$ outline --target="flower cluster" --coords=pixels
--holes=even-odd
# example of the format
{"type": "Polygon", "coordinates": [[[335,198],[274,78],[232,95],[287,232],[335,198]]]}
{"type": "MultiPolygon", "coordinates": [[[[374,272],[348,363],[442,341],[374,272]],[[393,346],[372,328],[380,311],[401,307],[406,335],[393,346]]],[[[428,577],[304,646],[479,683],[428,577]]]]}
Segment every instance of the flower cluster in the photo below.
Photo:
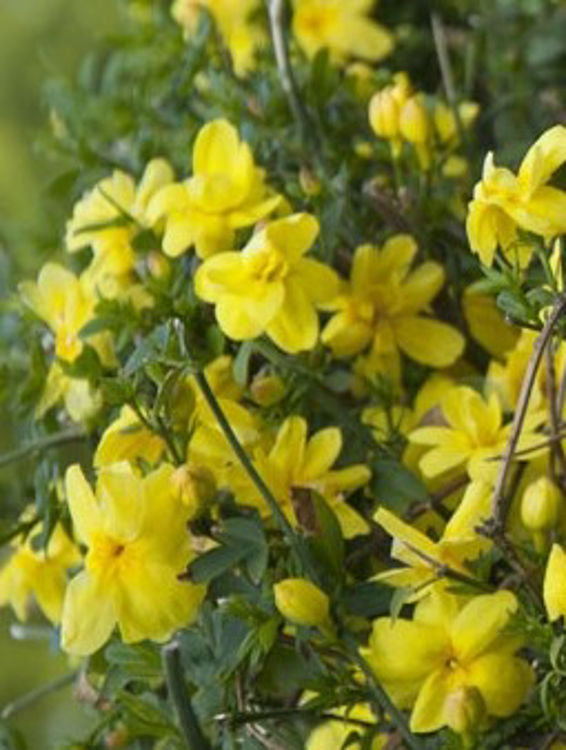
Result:
{"type": "Polygon", "coordinates": [[[545,746],[560,734],[566,695],[561,618],[566,617],[566,376],[562,234],[566,233],[566,206],[557,171],[566,160],[566,127],[557,124],[538,137],[516,174],[486,156],[481,179],[473,189],[479,104],[415,89],[406,75],[376,67],[403,39],[403,30],[380,27],[367,0],[293,0],[286,20],[278,4],[221,0],[175,0],[170,12],[183,31],[157,14],[182,53],[168,96],[155,95],[158,134],[136,150],[126,136],[113,135],[111,169],[82,181],[61,230],[62,250],[19,286],[18,352],[26,365],[13,392],[30,446],[7,456],[5,463],[32,456],[35,479],[19,478],[25,500],[1,528],[0,605],[10,606],[19,620],[40,622],[73,660],[103,716],[87,747],[178,748],[182,735],[197,750],[213,747],[399,748],[448,747],[465,748],[545,746]],[[160,137],[173,120],[180,142],[160,137]]]}

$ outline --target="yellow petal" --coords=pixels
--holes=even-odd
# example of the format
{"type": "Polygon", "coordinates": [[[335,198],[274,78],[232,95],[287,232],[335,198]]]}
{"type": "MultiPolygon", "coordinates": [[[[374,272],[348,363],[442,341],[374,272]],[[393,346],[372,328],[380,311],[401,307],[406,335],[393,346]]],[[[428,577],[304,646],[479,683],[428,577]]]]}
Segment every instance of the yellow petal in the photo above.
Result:
{"type": "Polygon", "coordinates": [[[449,671],[445,668],[441,668],[430,674],[420,691],[411,715],[410,728],[412,732],[419,733],[435,732],[445,725],[445,706],[452,686],[449,671]]]}
{"type": "Polygon", "coordinates": [[[130,540],[136,537],[139,531],[143,508],[142,503],[142,480],[129,463],[121,462],[104,467],[99,471],[96,489],[97,495],[103,509],[102,515],[105,529],[109,535],[122,541],[130,540]]]}
{"type": "Polygon", "coordinates": [[[292,278],[286,279],[283,303],[266,326],[266,332],[279,347],[289,353],[293,354],[314,348],[318,339],[319,329],[318,316],[312,302],[302,287],[292,278]]]}
{"type": "Polygon", "coordinates": [[[552,547],[548,560],[545,575],[543,592],[544,600],[549,620],[553,621],[557,619],[561,616],[566,616],[566,553],[560,545],[555,543],[552,547]]]}
{"type": "Polygon", "coordinates": [[[269,455],[270,462],[274,464],[280,472],[289,477],[293,477],[303,464],[306,450],[307,436],[307,423],[302,417],[296,416],[291,416],[285,420],[277,435],[276,441],[269,455]]]}
{"type": "Polygon", "coordinates": [[[333,269],[326,265],[311,258],[302,257],[293,268],[293,278],[298,282],[312,302],[318,306],[333,299],[338,293],[340,284],[339,277],[333,269]]]}
{"type": "MultiPolygon", "coordinates": [[[[193,152],[193,172],[198,175],[210,175],[226,173],[230,172],[234,161],[238,159],[241,142],[237,130],[228,120],[220,118],[208,123],[201,128],[195,142],[193,152]]],[[[249,160],[247,164],[237,165],[250,168],[249,160]]]]}
{"type": "Polygon", "coordinates": [[[62,611],[65,592],[67,585],[67,580],[66,573],[63,567],[52,562],[44,566],[33,585],[33,592],[39,606],[48,619],[52,622],[58,624],[61,620],[62,611]]]}
{"type": "Polygon", "coordinates": [[[561,125],[557,125],[544,132],[530,148],[522,162],[519,172],[518,178],[523,189],[530,195],[539,187],[548,181],[552,175],[566,160],[566,128],[561,125]]]}
{"type": "Polygon", "coordinates": [[[73,526],[77,537],[80,541],[88,545],[91,538],[102,526],[102,513],[91,488],[84,476],[81,468],[77,463],[67,469],[65,480],[66,497],[73,522],[73,526]]]}
{"type": "Polygon", "coordinates": [[[534,682],[534,678],[532,670],[528,663],[522,659],[512,656],[507,653],[499,653],[491,652],[473,661],[467,671],[467,683],[480,691],[488,713],[493,716],[505,718],[514,714],[525,699],[534,682]]]}
{"type": "Polygon", "coordinates": [[[335,514],[340,526],[343,535],[345,539],[350,539],[356,536],[368,534],[370,530],[370,526],[360,513],[353,508],[344,500],[340,498],[329,499],[329,504],[335,514]]]}
{"type": "Polygon", "coordinates": [[[97,651],[109,638],[116,622],[116,615],[112,597],[102,584],[91,577],[88,573],[83,571],[73,578],[69,584],[66,593],[63,607],[61,640],[63,649],[68,653],[78,656],[87,656],[97,651]]]}
{"type": "Polygon", "coordinates": [[[453,327],[441,322],[427,318],[416,317],[402,317],[394,320],[393,324],[396,338],[399,346],[409,357],[420,363],[435,367],[447,367],[455,362],[463,352],[465,342],[463,336],[453,327]]]}
{"type": "Polygon", "coordinates": [[[268,223],[264,230],[267,240],[292,263],[296,262],[312,247],[319,233],[319,223],[315,217],[306,213],[297,213],[268,223]]]}
{"type": "Polygon", "coordinates": [[[518,607],[515,595],[508,591],[500,591],[494,594],[483,595],[474,597],[461,611],[453,623],[451,630],[453,646],[458,659],[462,662],[468,662],[487,650],[495,641],[509,621],[512,614],[518,607]]]}
{"type": "Polygon", "coordinates": [[[403,521],[394,514],[384,508],[379,508],[374,517],[375,522],[383,527],[388,534],[414,551],[422,553],[433,560],[437,560],[437,545],[433,542],[423,533],[403,521]]]}
{"type": "Polygon", "coordinates": [[[402,290],[403,296],[402,309],[405,314],[416,313],[426,308],[438,293],[444,283],[445,275],[444,270],[440,264],[430,261],[422,264],[414,271],[409,275],[403,284],[402,290]]]}
{"type": "Polygon", "coordinates": [[[303,464],[301,468],[301,478],[307,482],[318,478],[328,471],[337,459],[340,453],[342,446],[342,435],[340,429],[335,427],[330,427],[319,431],[309,439],[306,448],[303,464]]]}

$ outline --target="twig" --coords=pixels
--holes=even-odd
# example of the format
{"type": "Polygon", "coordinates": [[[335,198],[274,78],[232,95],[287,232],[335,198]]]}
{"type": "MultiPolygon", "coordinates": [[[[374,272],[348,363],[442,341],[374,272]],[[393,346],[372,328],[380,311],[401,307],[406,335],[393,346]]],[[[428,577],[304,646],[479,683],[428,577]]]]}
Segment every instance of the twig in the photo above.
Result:
{"type": "Polygon", "coordinates": [[[498,474],[494,491],[493,504],[493,518],[490,527],[490,534],[494,539],[504,533],[509,504],[505,496],[505,486],[508,473],[520,436],[527,410],[530,397],[544,352],[552,333],[554,327],[566,308],[566,296],[561,296],[556,303],[551,313],[547,319],[539,336],[534,345],[533,352],[522,383],[509,438],[503,457],[501,466],[498,474]]]}
{"type": "Polygon", "coordinates": [[[268,11],[271,33],[278,72],[282,87],[287,97],[291,111],[298,127],[303,141],[312,140],[313,133],[307,112],[300,98],[289,57],[289,53],[284,28],[284,22],[285,0],[266,0],[268,11]]]}
{"type": "MultiPolygon", "coordinates": [[[[266,731],[260,725],[253,723],[245,723],[246,731],[250,737],[254,738],[257,742],[268,750],[286,750],[277,740],[271,738],[266,731]]],[[[246,707],[242,677],[241,672],[236,674],[235,687],[237,707],[240,712],[244,711],[246,707]]]]}
{"type": "Polygon", "coordinates": [[[561,487],[566,475],[566,462],[561,441],[556,439],[560,429],[560,421],[557,406],[556,372],[555,368],[554,355],[552,344],[552,338],[550,338],[545,349],[546,353],[546,385],[549,414],[549,420],[552,442],[551,446],[550,469],[552,480],[561,487]],[[557,468],[558,468],[560,476],[557,475],[557,468]]]}
{"type": "Polygon", "coordinates": [[[68,443],[77,442],[87,439],[87,433],[81,428],[72,428],[67,431],[56,433],[45,437],[27,445],[22,446],[0,456],[0,467],[22,460],[36,454],[68,443]]]}
{"type": "Polygon", "coordinates": [[[335,714],[330,711],[319,713],[317,709],[310,709],[307,707],[294,707],[290,708],[280,708],[262,711],[253,711],[248,713],[244,712],[219,714],[214,717],[217,722],[228,722],[233,726],[241,725],[268,720],[275,720],[291,716],[302,715],[310,716],[314,714],[318,719],[332,720],[350,724],[364,728],[376,728],[375,723],[347,716],[335,714]]]}
{"type": "Polygon", "coordinates": [[[181,730],[189,750],[211,750],[211,746],[202,731],[187,692],[187,687],[184,680],[178,643],[173,641],[162,648],[162,657],[166,682],[170,699],[175,709],[181,730]]]}
{"type": "Polygon", "coordinates": [[[0,720],[6,720],[15,714],[26,709],[48,695],[62,689],[72,683],[79,674],[75,671],[64,675],[36,688],[5,706],[0,714],[0,720]]]}
{"type": "Polygon", "coordinates": [[[434,43],[437,56],[446,97],[450,105],[453,112],[459,137],[462,143],[465,143],[465,132],[457,103],[457,97],[448,50],[445,33],[441,18],[437,13],[433,12],[431,15],[431,24],[434,43]]]}
{"type": "Polygon", "coordinates": [[[291,549],[293,549],[304,570],[313,581],[317,581],[318,576],[311,563],[310,558],[301,538],[297,534],[283,512],[276,498],[255,467],[240,443],[217,400],[211,388],[203,371],[196,371],[195,379],[204,397],[212,411],[223,433],[249,477],[253,482],[268,505],[272,514],[284,535],[291,549]]]}

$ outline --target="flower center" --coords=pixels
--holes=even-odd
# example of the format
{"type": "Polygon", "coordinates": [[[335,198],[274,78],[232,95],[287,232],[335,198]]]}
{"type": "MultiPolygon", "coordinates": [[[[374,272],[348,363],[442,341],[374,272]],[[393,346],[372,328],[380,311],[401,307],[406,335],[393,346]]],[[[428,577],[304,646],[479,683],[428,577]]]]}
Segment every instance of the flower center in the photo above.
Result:
{"type": "Polygon", "coordinates": [[[87,568],[94,573],[111,575],[116,573],[118,566],[122,566],[128,557],[129,547],[121,541],[105,534],[99,534],[94,538],[87,554],[86,563],[87,568]]]}
{"type": "Polygon", "coordinates": [[[259,282],[268,283],[272,283],[282,280],[288,274],[288,264],[285,258],[276,248],[271,248],[250,256],[248,263],[248,268],[252,279],[259,282]]]}

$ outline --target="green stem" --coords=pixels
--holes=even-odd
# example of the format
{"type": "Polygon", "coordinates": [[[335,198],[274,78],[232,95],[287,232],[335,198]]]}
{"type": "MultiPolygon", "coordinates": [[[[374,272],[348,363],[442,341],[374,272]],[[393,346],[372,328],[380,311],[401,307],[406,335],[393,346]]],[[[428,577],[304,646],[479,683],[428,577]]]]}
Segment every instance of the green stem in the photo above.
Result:
{"type": "Polygon", "coordinates": [[[166,682],[170,699],[175,709],[181,730],[189,750],[211,750],[210,744],[203,733],[189,698],[183,674],[178,643],[173,641],[162,649],[162,656],[166,682]]]}
{"type": "Polygon", "coordinates": [[[366,678],[369,690],[372,696],[375,707],[379,713],[384,713],[395,727],[407,745],[412,750],[424,750],[424,744],[410,730],[404,715],[395,705],[379,682],[370,666],[360,654],[356,643],[348,645],[348,652],[351,659],[359,668],[366,678]]]}
{"type": "Polygon", "coordinates": [[[5,706],[0,713],[0,720],[6,720],[15,714],[31,706],[46,696],[63,688],[72,683],[78,675],[76,671],[64,675],[36,688],[5,706]]]}
{"type": "Polygon", "coordinates": [[[22,521],[9,531],[2,535],[0,535],[0,546],[6,544],[16,537],[22,535],[26,538],[31,531],[39,522],[41,518],[35,516],[31,519],[22,521]]]}
{"type": "Polygon", "coordinates": [[[347,716],[341,716],[330,711],[325,711],[320,713],[317,709],[305,707],[274,709],[262,711],[219,714],[214,718],[219,722],[227,722],[234,726],[250,723],[255,723],[267,720],[275,720],[291,716],[314,716],[319,719],[336,721],[374,730],[376,726],[375,722],[366,721],[347,716]]]}
{"type": "Polygon", "coordinates": [[[247,473],[265,500],[285,537],[289,545],[293,549],[307,574],[315,581],[318,577],[312,565],[307,551],[302,540],[295,532],[292,526],[281,509],[277,500],[255,467],[242,446],[228,421],[211,388],[203,371],[197,371],[194,376],[204,397],[211,409],[224,435],[247,473]]]}
{"type": "Polygon", "coordinates": [[[73,428],[66,431],[53,434],[40,439],[35,442],[20,447],[0,456],[0,468],[12,463],[22,460],[37,453],[41,453],[46,450],[69,443],[78,442],[87,439],[88,436],[82,428],[73,428]]]}

